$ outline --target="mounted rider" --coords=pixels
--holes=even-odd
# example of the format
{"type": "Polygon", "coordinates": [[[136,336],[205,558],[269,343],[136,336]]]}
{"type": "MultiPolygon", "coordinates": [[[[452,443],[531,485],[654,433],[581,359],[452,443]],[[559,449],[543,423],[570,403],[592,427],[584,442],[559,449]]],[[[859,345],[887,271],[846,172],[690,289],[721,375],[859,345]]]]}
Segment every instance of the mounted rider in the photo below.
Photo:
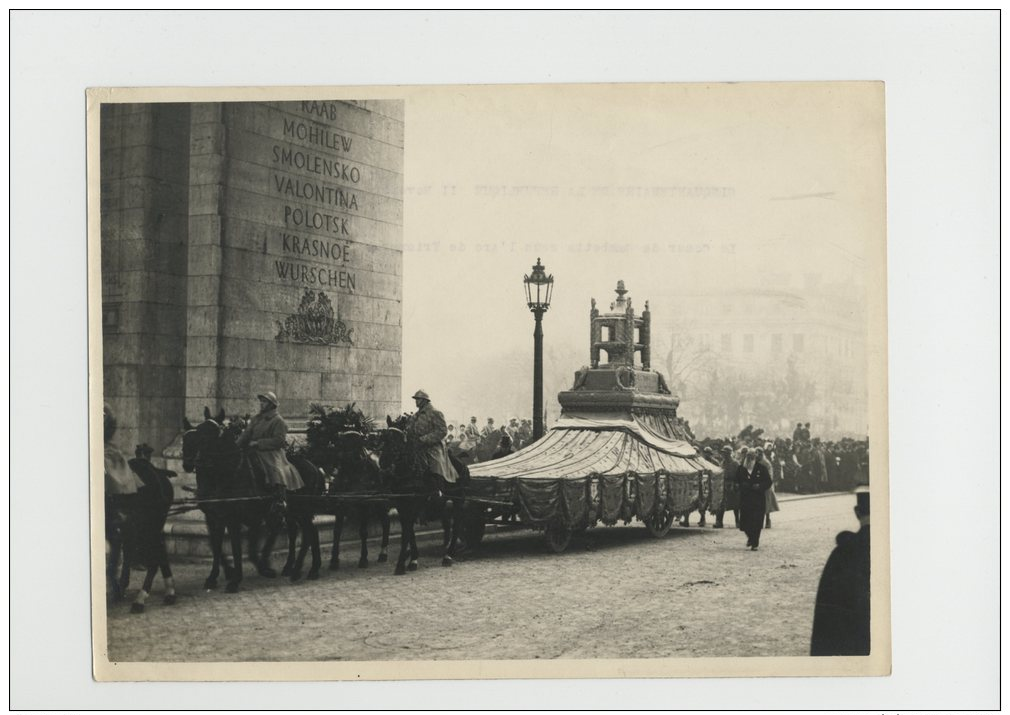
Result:
{"type": "Polygon", "coordinates": [[[424,390],[418,390],[413,396],[417,410],[410,418],[406,430],[408,438],[418,445],[421,459],[427,471],[438,476],[443,483],[453,485],[458,482],[459,476],[450,461],[444,440],[447,434],[447,427],[443,414],[432,406],[429,395],[424,390]]]}
{"type": "Polygon", "coordinates": [[[296,468],[287,461],[286,452],[288,426],[278,412],[278,400],[274,392],[268,391],[257,395],[260,405],[260,412],[253,417],[236,443],[241,447],[248,446],[262,467],[267,485],[276,485],[287,490],[297,490],[303,488],[304,484],[296,468]]]}

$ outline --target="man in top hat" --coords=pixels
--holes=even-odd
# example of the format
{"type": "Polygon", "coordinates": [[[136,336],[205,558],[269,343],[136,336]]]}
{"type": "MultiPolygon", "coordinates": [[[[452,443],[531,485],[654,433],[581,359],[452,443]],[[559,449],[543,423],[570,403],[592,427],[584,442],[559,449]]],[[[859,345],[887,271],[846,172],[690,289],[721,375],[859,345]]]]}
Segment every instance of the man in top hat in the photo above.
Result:
{"type": "Polygon", "coordinates": [[[816,598],[811,644],[811,656],[847,656],[870,655],[870,496],[868,487],[859,487],[856,491],[856,505],[854,511],[860,526],[859,532],[843,531],[837,535],[835,548],[829,557],[823,570],[816,598]]]}
{"type": "Polygon", "coordinates": [[[298,472],[287,460],[286,453],[288,426],[278,412],[278,400],[274,392],[268,391],[257,395],[260,405],[260,411],[251,420],[237,442],[240,447],[248,447],[259,463],[265,475],[265,480],[268,485],[276,485],[283,496],[284,490],[296,490],[302,488],[304,484],[298,472]]]}
{"type": "Polygon", "coordinates": [[[413,396],[417,410],[411,417],[406,430],[408,437],[419,445],[421,452],[420,456],[427,470],[449,484],[455,484],[458,480],[458,475],[451,463],[444,442],[447,435],[447,428],[443,414],[432,406],[429,395],[424,390],[418,390],[413,396]]]}

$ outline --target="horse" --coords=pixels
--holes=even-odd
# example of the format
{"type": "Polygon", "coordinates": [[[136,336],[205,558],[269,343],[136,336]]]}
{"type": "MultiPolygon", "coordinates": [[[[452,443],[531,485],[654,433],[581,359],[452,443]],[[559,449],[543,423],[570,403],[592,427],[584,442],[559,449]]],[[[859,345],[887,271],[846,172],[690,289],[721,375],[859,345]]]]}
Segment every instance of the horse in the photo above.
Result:
{"type": "Polygon", "coordinates": [[[175,476],[175,472],[159,469],[151,463],[150,458],[153,451],[147,444],[136,446],[135,457],[128,462],[131,469],[144,483],[138,490],[131,514],[135,525],[130,533],[133,541],[124,550],[122,588],[124,592],[129,582],[129,569],[133,562],[144,563],[146,570],[144,582],[131,606],[131,614],[145,613],[146,601],[151,592],[156,574],[161,571],[166,593],[163,600],[166,605],[173,605],[178,601],[164,537],[164,526],[174,498],[173,488],[169,479],[175,476]]]}
{"type": "Polygon", "coordinates": [[[215,417],[205,406],[203,422],[194,427],[185,418],[182,451],[184,471],[196,474],[199,507],[204,514],[213,557],[211,571],[204,584],[207,589],[216,589],[219,570],[224,569],[228,593],[236,593],[243,578],[242,563],[242,526],[248,527],[249,555],[259,574],[267,578],[275,578],[278,574],[269,566],[269,558],[283,522],[284,505],[276,493],[268,494],[266,484],[258,483],[250,460],[236,443],[242,428],[239,420],[227,422],[223,408],[215,417]],[[231,539],[233,561],[230,565],[224,554],[223,543],[226,532],[231,539]],[[262,550],[258,549],[259,536],[265,525],[266,536],[262,550]]]}
{"type": "Polygon", "coordinates": [[[106,571],[112,601],[123,600],[129,584],[132,563],[142,562],[146,564],[147,576],[131,608],[132,613],[143,613],[145,600],[150,593],[155,575],[160,567],[166,584],[165,604],[171,605],[176,602],[174,583],[164,541],[163,528],[174,496],[168,476],[175,476],[174,472],[156,469],[149,460],[153,450],[145,444],[136,446],[136,458],[128,461],[113,442],[117,429],[117,422],[107,406],[104,412],[105,470],[105,488],[106,492],[105,527],[108,549],[106,571]],[[121,561],[121,571],[117,573],[121,561]]]}
{"type": "Polygon", "coordinates": [[[449,484],[430,472],[420,458],[420,451],[409,439],[402,419],[395,422],[387,416],[387,428],[381,432],[380,466],[386,486],[393,495],[392,501],[397,511],[401,526],[401,543],[394,574],[401,575],[417,569],[418,555],[415,531],[416,522],[431,509],[442,511],[445,534],[442,565],[448,567],[453,565],[456,556],[464,505],[464,487],[470,471],[455,459],[454,466],[462,472],[457,484],[449,484]]]}
{"type": "Polygon", "coordinates": [[[311,547],[312,563],[305,577],[311,581],[319,578],[321,566],[321,553],[319,531],[313,520],[315,514],[311,501],[303,501],[301,497],[313,497],[322,495],[325,488],[325,480],[324,473],[306,457],[288,451],[288,460],[298,471],[305,486],[300,489],[289,492],[285,514],[288,542],[288,557],[281,574],[288,577],[293,582],[300,580],[307,552],[311,547]],[[301,544],[296,553],[296,544],[301,534],[301,544]]]}
{"type": "MultiPolygon", "coordinates": [[[[328,491],[329,495],[374,494],[382,491],[379,462],[375,448],[374,437],[370,448],[368,436],[354,429],[338,433],[333,456],[335,461],[334,476],[328,491]]],[[[334,571],[339,569],[340,540],[344,524],[347,519],[358,520],[360,543],[359,569],[368,567],[368,523],[372,518],[381,524],[382,532],[378,562],[383,563],[387,561],[390,526],[389,510],[391,505],[387,500],[376,501],[365,501],[356,504],[346,501],[337,505],[334,510],[335,521],[329,570],[334,571]]]]}

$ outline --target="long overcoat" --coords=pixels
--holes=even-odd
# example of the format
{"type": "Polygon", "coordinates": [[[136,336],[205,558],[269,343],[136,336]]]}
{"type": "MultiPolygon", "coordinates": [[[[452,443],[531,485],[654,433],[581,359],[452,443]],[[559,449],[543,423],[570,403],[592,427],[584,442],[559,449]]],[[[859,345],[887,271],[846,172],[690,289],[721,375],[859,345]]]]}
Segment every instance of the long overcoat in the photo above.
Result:
{"type": "Polygon", "coordinates": [[[297,470],[288,462],[285,452],[288,428],[287,424],[274,408],[260,413],[253,417],[238,441],[239,446],[245,446],[256,440],[255,456],[259,458],[265,471],[268,483],[281,484],[288,490],[302,489],[304,484],[297,470]]]}
{"type": "Polygon", "coordinates": [[[451,463],[444,441],[447,434],[447,428],[444,416],[441,412],[432,407],[431,402],[427,402],[413,415],[408,425],[407,432],[408,437],[417,443],[421,452],[420,457],[426,469],[440,476],[449,483],[457,483],[458,475],[451,463]]]}
{"type": "Polygon", "coordinates": [[[739,488],[737,482],[737,471],[739,467],[738,463],[730,457],[727,457],[722,466],[724,473],[724,485],[722,509],[726,511],[735,511],[739,509],[739,488]]]}
{"type": "Polygon", "coordinates": [[[766,502],[765,492],[772,486],[771,476],[766,466],[758,461],[750,472],[742,464],[737,471],[737,484],[739,489],[740,509],[740,528],[747,533],[752,529],[760,531],[763,526],[766,502]]]}
{"type": "Polygon", "coordinates": [[[816,598],[811,645],[811,656],[857,656],[870,654],[870,526],[865,524],[858,533],[842,532],[836,538],[837,545],[831,554],[823,570],[816,598]]]}

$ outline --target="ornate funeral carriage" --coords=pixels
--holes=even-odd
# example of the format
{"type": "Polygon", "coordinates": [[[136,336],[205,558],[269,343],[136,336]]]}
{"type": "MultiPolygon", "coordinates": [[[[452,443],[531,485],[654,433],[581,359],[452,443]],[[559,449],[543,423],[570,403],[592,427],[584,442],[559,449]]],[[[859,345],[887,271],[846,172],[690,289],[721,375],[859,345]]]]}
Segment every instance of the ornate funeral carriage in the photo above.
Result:
{"type": "Polygon", "coordinates": [[[722,501],[722,469],[702,457],[686,425],[677,417],[678,398],[670,392],[662,375],[650,369],[650,313],[647,306],[637,319],[621,280],[609,311],[601,313],[593,299],[591,310],[591,363],[576,372],[572,389],[560,393],[561,416],[544,437],[509,457],[470,466],[468,542],[479,541],[488,523],[523,525],[543,530],[549,547],[559,553],[567,547],[572,534],[602,522],[606,525],[641,520],[653,536],[665,536],[677,517],[722,501]],[[606,353],[608,362],[600,363],[601,353],[606,353]],[[636,353],[640,354],[640,365],[635,364],[636,353]]]}

